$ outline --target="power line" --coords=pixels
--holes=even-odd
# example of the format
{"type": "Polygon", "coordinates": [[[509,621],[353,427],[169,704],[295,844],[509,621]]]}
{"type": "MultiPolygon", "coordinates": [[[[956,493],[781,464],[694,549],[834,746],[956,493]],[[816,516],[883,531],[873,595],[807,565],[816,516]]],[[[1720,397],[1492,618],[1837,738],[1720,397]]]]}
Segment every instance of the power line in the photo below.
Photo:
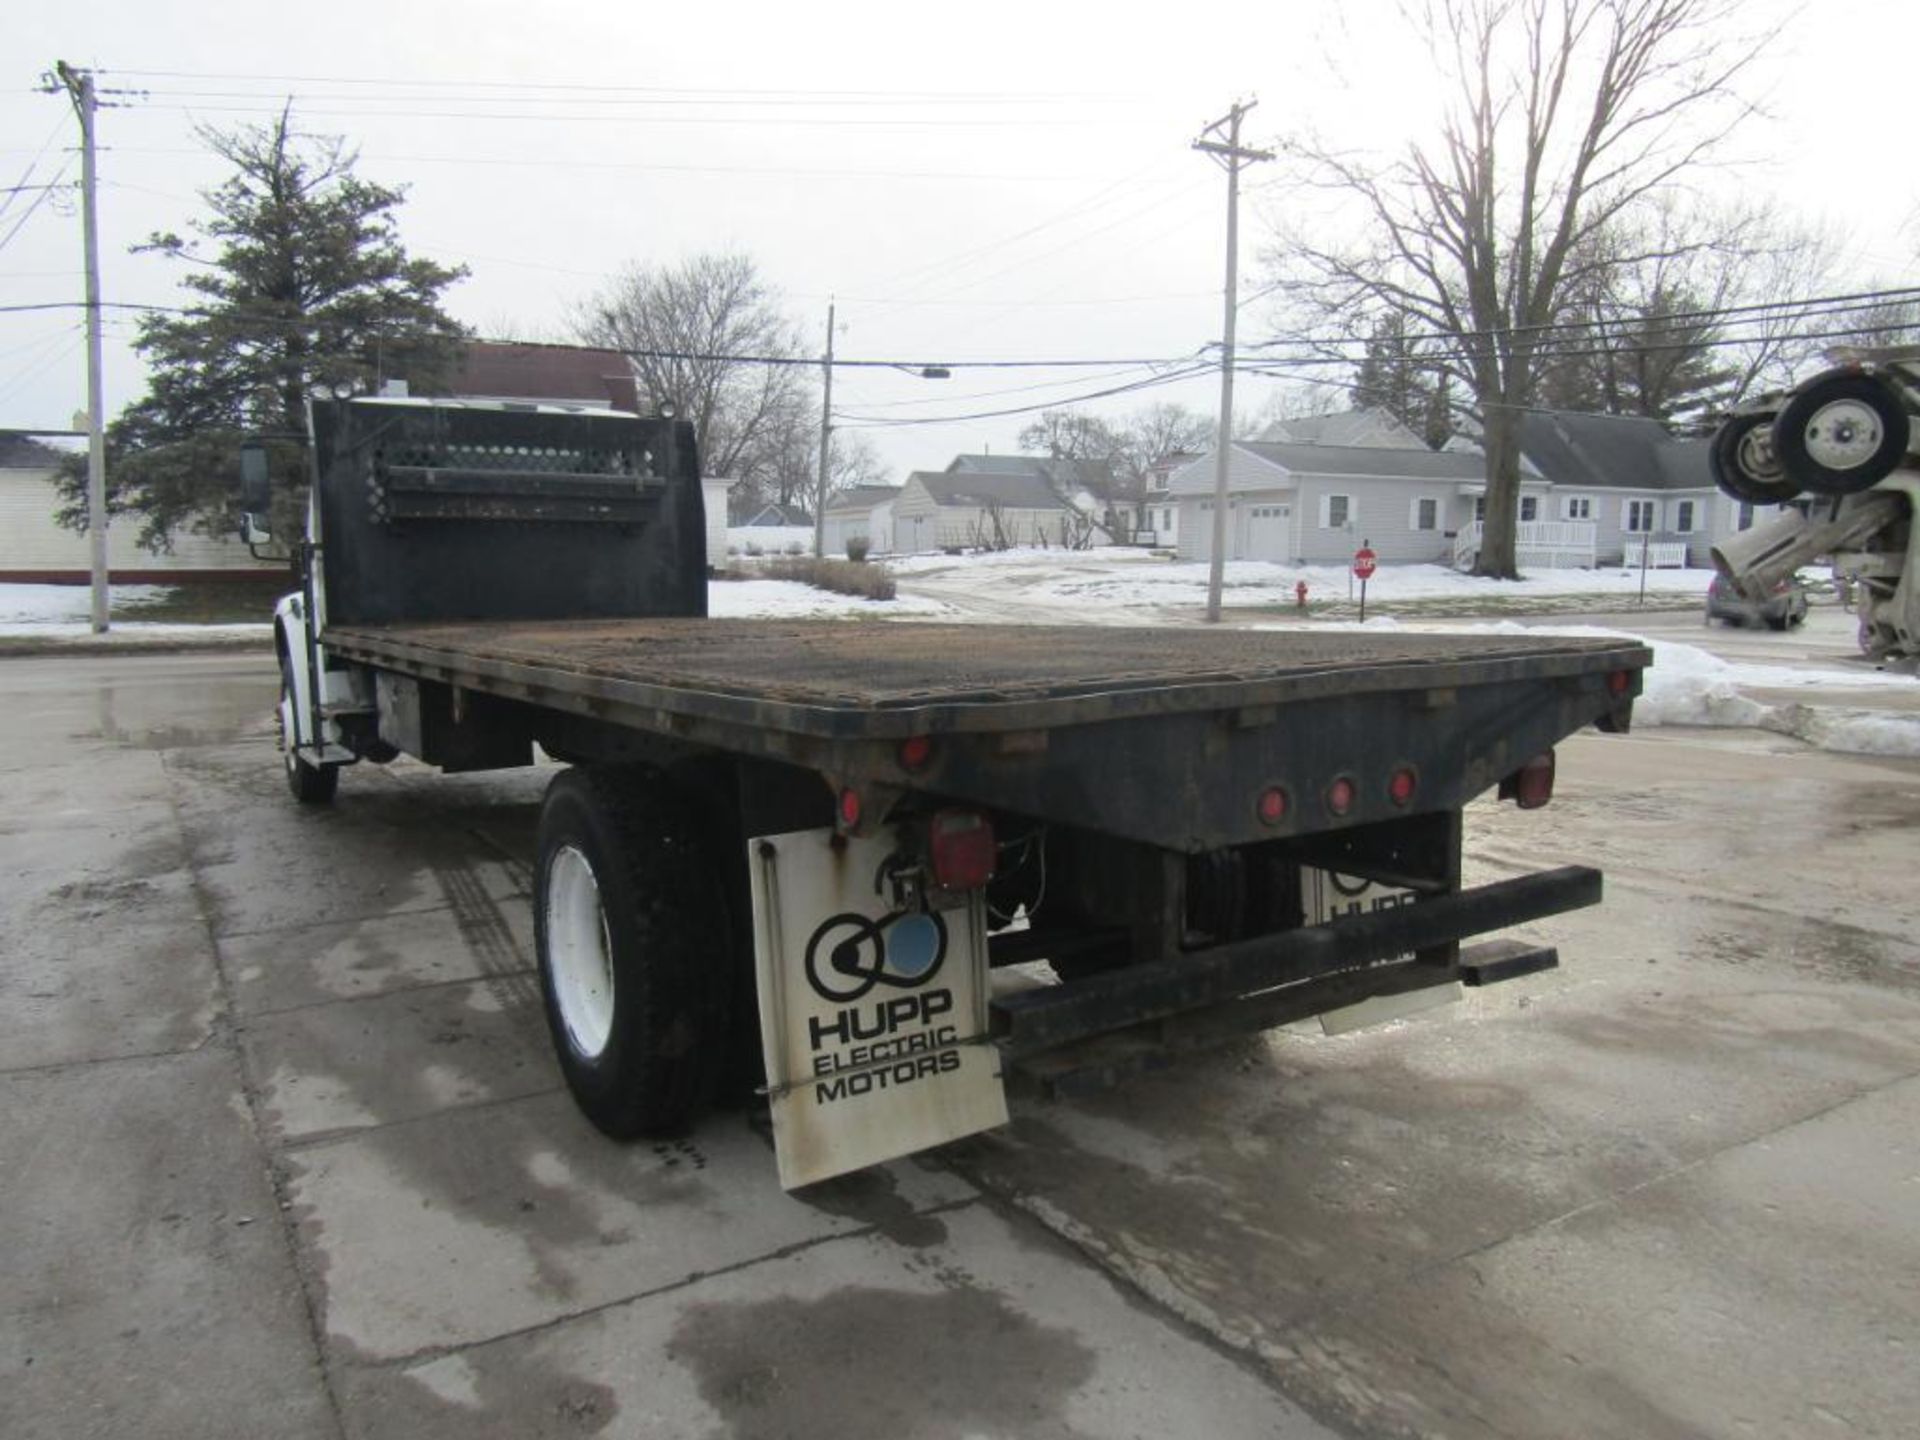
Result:
{"type": "Polygon", "coordinates": [[[713,89],[514,80],[442,79],[419,77],[324,76],[233,72],[101,68],[97,74],[143,78],[271,82],[275,84],[334,84],[373,87],[470,88],[508,91],[541,90],[569,93],[702,96],[711,95],[778,97],[832,97],[882,99],[911,99],[942,102],[967,100],[1023,103],[1040,99],[1070,103],[1100,101],[1131,104],[1139,97],[1128,92],[1070,92],[1051,90],[1044,92],[991,91],[867,90],[818,91],[795,87],[775,88],[733,87],[713,89]]]}
{"type": "Polygon", "coordinates": [[[64,178],[71,165],[71,157],[56,174],[53,182],[42,189],[32,202],[5,235],[0,237],[0,253],[4,250],[52,193],[61,187],[60,183],[64,178]]]}

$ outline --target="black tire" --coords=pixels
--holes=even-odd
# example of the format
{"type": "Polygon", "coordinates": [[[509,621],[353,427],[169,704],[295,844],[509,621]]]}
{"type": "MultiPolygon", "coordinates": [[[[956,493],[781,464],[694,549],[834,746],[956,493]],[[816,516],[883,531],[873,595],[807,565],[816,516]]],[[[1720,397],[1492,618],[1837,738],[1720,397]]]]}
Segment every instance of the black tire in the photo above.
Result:
{"type": "Polygon", "coordinates": [[[1785,474],[1808,491],[1824,496],[1843,496],[1867,490],[1898,468],[1907,450],[1911,432],[1911,421],[1901,400],[1879,380],[1854,370],[1830,372],[1801,387],[1781,410],[1773,428],[1773,449],[1785,474]],[[1856,437],[1858,446],[1844,465],[1832,464],[1834,444],[1856,437]]]}
{"type": "Polygon", "coordinates": [[[1788,629],[1789,623],[1788,617],[1784,615],[1776,617],[1770,616],[1765,618],[1765,625],[1772,631],[1783,632],[1788,629]]]}
{"type": "Polygon", "coordinates": [[[1772,428],[1775,417],[1772,412],[1752,412],[1732,416],[1716,430],[1709,449],[1709,467],[1719,488],[1730,497],[1750,505],[1778,505],[1788,503],[1798,495],[1800,487],[1788,478],[1772,452],[1772,428]]]}
{"type": "Polygon", "coordinates": [[[708,1103],[726,1063],[732,946],[722,857],[715,854],[698,808],[656,770],[640,766],[598,766],[565,770],[549,786],[539,824],[534,900],[536,944],[548,1025],[561,1071],[581,1111],[602,1132],[618,1140],[679,1130],[708,1103]],[[578,920],[551,913],[556,904],[564,908],[580,860],[589,868],[609,964],[610,1012],[600,1044],[575,1032],[562,998],[567,960],[556,957],[555,930],[579,932],[578,920]]]}
{"type": "MultiPolygon", "coordinates": [[[[281,722],[280,744],[287,784],[291,794],[301,804],[325,804],[332,801],[338,789],[340,767],[332,765],[316,767],[302,762],[295,753],[292,734],[284,718],[281,722]]],[[[295,693],[289,659],[283,655],[281,662],[281,703],[284,708],[295,693]]]]}

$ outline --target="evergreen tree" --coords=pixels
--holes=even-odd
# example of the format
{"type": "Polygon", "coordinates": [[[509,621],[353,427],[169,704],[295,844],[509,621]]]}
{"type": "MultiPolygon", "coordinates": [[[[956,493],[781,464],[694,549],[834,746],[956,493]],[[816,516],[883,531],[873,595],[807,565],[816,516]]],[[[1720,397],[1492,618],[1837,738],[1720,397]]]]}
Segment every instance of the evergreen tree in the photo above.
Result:
{"type": "MultiPolygon", "coordinates": [[[[362,180],[353,173],[356,157],[338,137],[305,136],[293,129],[290,106],[269,125],[199,133],[212,150],[234,167],[230,179],[204,195],[210,213],[193,224],[194,239],[157,233],[142,247],[203,266],[181,282],[195,299],[179,312],[143,315],[134,345],[149,367],[148,393],[125,410],[107,430],[111,512],[142,517],[141,544],[160,550],[183,527],[205,533],[230,533],[240,442],[250,434],[266,437],[277,490],[276,531],[296,534],[304,489],[304,403],[314,389],[372,391],[385,379],[405,379],[416,394],[441,388],[459,352],[463,329],[440,308],[440,294],[467,272],[407,256],[393,218],[405,191],[362,180]]],[[[84,462],[63,473],[62,524],[86,526],[84,462]]]]}
{"type": "Polygon", "coordinates": [[[1419,344],[1410,337],[1407,317],[1394,313],[1376,324],[1368,340],[1352,391],[1352,403],[1355,409],[1375,408],[1384,410],[1417,435],[1432,431],[1432,409],[1439,384],[1433,369],[1419,354],[1419,344]]]}

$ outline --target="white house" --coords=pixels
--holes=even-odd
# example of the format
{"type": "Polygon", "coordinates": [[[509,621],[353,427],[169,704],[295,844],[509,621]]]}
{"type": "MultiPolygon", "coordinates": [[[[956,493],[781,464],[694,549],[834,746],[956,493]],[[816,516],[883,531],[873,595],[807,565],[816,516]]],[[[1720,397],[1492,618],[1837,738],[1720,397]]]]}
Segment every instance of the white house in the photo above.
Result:
{"type": "Polygon", "coordinates": [[[824,551],[829,556],[845,555],[848,541],[863,537],[873,555],[892,551],[892,504],[901,494],[900,487],[880,485],[853,486],[836,494],[826,506],[823,525],[824,551]]]}
{"type": "Polygon", "coordinates": [[[907,554],[960,549],[1069,544],[1084,522],[1076,511],[1043,479],[1035,474],[913,471],[892,504],[892,550],[907,554]]]}
{"type": "MultiPolygon", "coordinates": [[[[61,527],[53,518],[62,501],[53,482],[59,455],[47,447],[13,437],[0,437],[0,581],[81,584],[90,578],[91,554],[88,535],[61,527]]],[[[109,573],[115,584],[154,583],[200,578],[231,577],[250,573],[286,576],[286,560],[257,559],[239,539],[175,532],[171,549],[155,555],[136,544],[141,522],[139,515],[112,518],[107,530],[109,573]]]]}
{"type": "Polygon", "coordinates": [[[703,476],[702,481],[706,556],[709,569],[716,571],[726,569],[728,546],[728,493],[737,482],[727,477],[703,476]]]}
{"type": "MultiPolygon", "coordinates": [[[[1365,541],[1385,563],[1426,561],[1470,566],[1480,546],[1485,490],[1485,457],[1465,445],[1432,452],[1407,431],[1399,435],[1365,414],[1345,425],[1341,416],[1317,417],[1308,430],[1360,443],[1236,442],[1229,455],[1226,558],[1305,563],[1342,563],[1365,541]]],[[[1651,565],[1705,565],[1711,543],[1754,522],[1753,510],[1719,494],[1708,471],[1706,441],[1677,439],[1653,419],[1531,411],[1522,421],[1522,472],[1516,540],[1517,560],[1524,569],[1638,562],[1644,543],[1651,565]]],[[[1215,458],[1207,454],[1175,469],[1166,481],[1182,559],[1211,558],[1215,458]]]]}

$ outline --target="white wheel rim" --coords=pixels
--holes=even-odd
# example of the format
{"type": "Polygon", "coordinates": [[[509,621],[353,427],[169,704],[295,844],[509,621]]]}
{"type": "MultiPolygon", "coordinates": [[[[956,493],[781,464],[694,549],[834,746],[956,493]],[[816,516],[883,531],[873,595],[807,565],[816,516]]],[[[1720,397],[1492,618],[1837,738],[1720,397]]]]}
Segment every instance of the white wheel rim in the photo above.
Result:
{"type": "Polygon", "coordinates": [[[565,845],[556,852],[549,867],[545,894],[547,953],[556,1006],[574,1052],[584,1059],[594,1060],[606,1049],[613,1021],[615,987],[612,965],[612,950],[599,888],[590,862],[579,849],[565,845]]]}
{"type": "Polygon", "coordinates": [[[278,709],[280,747],[283,754],[283,762],[291,775],[298,761],[294,749],[292,699],[288,691],[284,687],[278,709]]]}
{"type": "Polygon", "coordinates": [[[1882,426],[1878,415],[1872,407],[1858,400],[1848,399],[1833,402],[1818,409],[1806,425],[1806,449],[1812,459],[1829,470],[1850,470],[1868,463],[1879,449],[1882,439],[1882,426]]]}

